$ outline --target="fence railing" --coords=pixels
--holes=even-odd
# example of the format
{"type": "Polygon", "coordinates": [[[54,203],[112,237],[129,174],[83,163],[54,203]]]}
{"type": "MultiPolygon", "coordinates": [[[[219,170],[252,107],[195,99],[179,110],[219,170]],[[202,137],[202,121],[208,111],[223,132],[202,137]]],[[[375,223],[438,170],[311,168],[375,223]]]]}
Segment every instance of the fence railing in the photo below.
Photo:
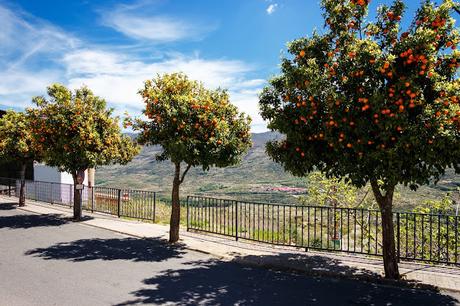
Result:
{"type": "MultiPolygon", "coordinates": [[[[187,201],[187,230],[206,232],[242,239],[278,245],[301,247],[308,249],[354,253],[382,256],[382,229],[380,211],[368,209],[314,206],[304,206],[250,202],[195,196],[188,196],[187,201]]],[[[406,212],[394,212],[396,253],[400,259],[460,265],[459,226],[460,217],[453,215],[429,214],[406,212]]],[[[90,211],[155,222],[156,214],[157,196],[156,192],[102,187],[85,187],[82,193],[83,209],[90,211]]],[[[25,181],[25,195],[27,199],[72,207],[73,203],[73,185],[38,181],[25,181]]],[[[0,194],[19,197],[20,180],[0,178],[0,194]]]]}
{"type": "MultiPolygon", "coordinates": [[[[278,245],[292,246],[318,250],[365,254],[378,256],[382,256],[382,232],[381,215],[379,211],[366,209],[314,206],[304,206],[248,202],[205,197],[189,196],[187,200],[187,230],[206,232],[242,239],[278,245]]],[[[451,264],[460,265],[460,260],[459,256],[458,225],[460,217],[452,215],[442,215],[394,212],[394,220],[396,236],[397,255],[400,259],[451,264]]]]}
{"type": "MultiPolygon", "coordinates": [[[[87,211],[103,213],[124,217],[142,220],[150,220],[155,222],[157,198],[155,192],[138,190],[122,189],[95,186],[91,187],[85,186],[82,192],[82,208],[87,211]]],[[[72,207],[73,205],[74,189],[72,184],[68,184],[26,180],[25,187],[25,193],[26,199],[44,202],[57,205],[62,205],[72,207]]],[[[0,194],[18,197],[20,188],[20,180],[4,178],[0,178],[0,194]]]]}

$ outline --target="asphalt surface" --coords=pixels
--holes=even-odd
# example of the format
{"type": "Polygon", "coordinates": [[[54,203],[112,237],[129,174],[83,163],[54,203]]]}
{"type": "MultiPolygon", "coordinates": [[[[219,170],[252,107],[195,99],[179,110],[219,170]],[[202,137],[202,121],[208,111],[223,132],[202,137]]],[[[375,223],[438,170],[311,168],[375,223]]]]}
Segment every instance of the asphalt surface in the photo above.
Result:
{"type": "Polygon", "coordinates": [[[351,280],[312,277],[243,266],[235,263],[222,262],[205,254],[169,246],[165,242],[154,239],[139,239],[125,236],[105,230],[91,227],[58,218],[54,215],[35,215],[19,210],[8,204],[0,204],[0,305],[126,305],[149,304],[172,305],[458,305],[459,293],[404,288],[374,284],[351,280]]]}

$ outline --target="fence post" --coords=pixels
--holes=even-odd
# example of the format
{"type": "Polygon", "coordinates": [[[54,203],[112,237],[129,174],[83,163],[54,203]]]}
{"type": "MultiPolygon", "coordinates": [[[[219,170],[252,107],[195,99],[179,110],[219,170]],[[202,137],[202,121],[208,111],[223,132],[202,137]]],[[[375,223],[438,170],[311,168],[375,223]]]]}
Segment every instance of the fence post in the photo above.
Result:
{"type": "Polygon", "coordinates": [[[74,198],[73,189],[73,185],[69,185],[69,207],[72,208],[72,206],[74,203],[73,204],[74,198]]]}
{"type": "Polygon", "coordinates": [[[118,201],[117,206],[118,218],[120,218],[121,214],[121,210],[120,212],[121,206],[121,191],[123,190],[119,189],[118,190],[118,201]]]}
{"type": "Polygon", "coordinates": [[[153,195],[154,199],[153,197],[153,223],[157,222],[156,221],[156,192],[154,192],[153,195]]]}
{"type": "Polygon", "coordinates": [[[235,238],[237,242],[238,240],[238,214],[239,216],[238,211],[238,201],[234,201],[234,202],[236,206],[235,210],[236,214],[235,223],[235,238]]]}
{"type": "Polygon", "coordinates": [[[54,203],[54,191],[53,193],[54,188],[53,187],[54,183],[52,182],[51,181],[50,186],[51,186],[50,191],[51,204],[53,205],[54,203]]]}
{"type": "Polygon", "coordinates": [[[189,231],[189,197],[191,196],[187,196],[186,205],[186,215],[187,221],[186,219],[187,227],[187,231],[189,231]]]}
{"type": "Polygon", "coordinates": [[[94,213],[94,188],[93,186],[90,187],[91,195],[91,212],[94,213]]]}
{"type": "Polygon", "coordinates": [[[397,219],[397,261],[400,262],[400,213],[398,212],[396,213],[397,219]]]}

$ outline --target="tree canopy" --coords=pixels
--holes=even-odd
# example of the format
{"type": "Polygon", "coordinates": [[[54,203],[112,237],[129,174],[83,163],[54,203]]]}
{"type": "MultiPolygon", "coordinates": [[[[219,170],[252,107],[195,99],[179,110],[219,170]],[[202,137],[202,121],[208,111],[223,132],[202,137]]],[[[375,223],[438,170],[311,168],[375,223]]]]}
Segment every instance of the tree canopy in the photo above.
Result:
{"type": "Polygon", "coordinates": [[[249,131],[250,127],[250,118],[238,113],[238,109],[230,103],[228,94],[224,89],[208,90],[200,82],[189,80],[186,75],[178,73],[164,75],[145,82],[144,88],[139,92],[143,97],[145,104],[144,114],[148,120],[138,119],[128,120],[126,124],[133,125],[133,130],[141,132],[137,140],[142,144],[151,145],[160,145],[163,149],[163,153],[157,157],[161,160],[169,159],[173,162],[184,162],[191,166],[200,166],[207,171],[211,166],[224,167],[238,163],[251,144],[249,131]]]}
{"type": "Polygon", "coordinates": [[[137,140],[142,144],[149,145],[160,145],[164,151],[156,158],[160,160],[170,160],[175,166],[172,193],[172,208],[170,226],[170,243],[178,242],[179,236],[180,208],[179,190],[190,167],[201,166],[206,172],[211,166],[224,167],[237,164],[251,145],[250,134],[250,118],[243,113],[239,113],[237,108],[229,102],[229,95],[224,89],[210,90],[205,88],[202,83],[188,79],[186,75],[179,73],[159,75],[152,80],[147,80],[139,93],[143,97],[145,104],[144,114],[147,119],[139,118],[135,119],[127,118],[125,125],[132,125],[133,130],[141,132],[137,140]],[[187,164],[185,170],[181,173],[181,163],[187,164]]]}
{"type": "Polygon", "coordinates": [[[401,23],[405,8],[403,1],[396,0],[389,6],[381,5],[374,22],[366,21],[369,0],[322,0],[325,22],[324,34],[318,33],[292,41],[288,46],[290,56],[282,59],[280,75],[273,78],[260,96],[261,115],[269,122],[269,127],[286,135],[283,141],[268,143],[267,150],[270,156],[295,175],[303,176],[317,168],[328,177],[343,178],[359,188],[369,183],[382,213],[384,262],[386,277],[399,278],[395,251],[392,206],[394,190],[397,184],[407,185],[412,189],[440,178],[449,166],[460,172],[460,117],[458,72],[460,52],[456,49],[460,39],[454,20],[450,15],[457,4],[451,0],[445,0],[439,5],[424,0],[407,29],[401,23]]]}
{"type": "Polygon", "coordinates": [[[415,188],[433,178],[438,179],[448,166],[460,171],[460,120],[459,95],[460,85],[457,75],[460,53],[456,49],[460,37],[450,13],[455,3],[448,0],[437,6],[428,1],[424,2],[408,29],[402,30],[401,19],[405,9],[402,1],[394,1],[391,6],[381,6],[375,23],[366,23],[367,1],[323,0],[327,32],[323,35],[315,34],[290,42],[288,50],[294,57],[282,59],[282,74],[272,79],[260,98],[262,116],[270,122],[269,127],[286,135],[284,142],[271,143],[268,148],[269,154],[294,174],[304,175],[316,168],[330,176],[343,177],[360,187],[365,185],[372,177],[390,185],[400,183],[415,188]]]}
{"type": "Polygon", "coordinates": [[[19,206],[25,206],[25,175],[27,162],[28,163],[41,160],[43,156],[43,147],[41,143],[37,142],[32,130],[32,122],[30,116],[24,113],[10,110],[0,119],[0,159],[4,161],[14,161],[21,165],[20,172],[21,181],[19,195],[19,206]]]}
{"type": "Polygon", "coordinates": [[[41,159],[43,146],[40,143],[36,142],[32,134],[30,118],[25,113],[9,110],[0,120],[0,158],[3,160],[9,160],[24,163],[41,159]]]}
{"type": "Polygon", "coordinates": [[[130,137],[121,133],[118,117],[112,117],[112,109],[107,109],[105,100],[93,94],[91,90],[86,87],[79,88],[73,93],[63,85],[54,84],[47,88],[49,99],[42,97],[35,97],[33,100],[37,107],[28,109],[32,121],[33,131],[45,152],[44,160],[48,165],[58,167],[60,171],[65,171],[73,174],[77,171],[113,163],[127,164],[139,152],[139,148],[133,142],[130,137]]]}

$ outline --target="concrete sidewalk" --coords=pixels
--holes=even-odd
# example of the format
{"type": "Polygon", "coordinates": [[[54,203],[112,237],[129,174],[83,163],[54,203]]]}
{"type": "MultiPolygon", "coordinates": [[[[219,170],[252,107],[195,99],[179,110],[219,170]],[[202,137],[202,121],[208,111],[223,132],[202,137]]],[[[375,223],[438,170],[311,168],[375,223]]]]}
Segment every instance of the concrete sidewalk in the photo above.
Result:
{"type": "MultiPolygon", "coordinates": [[[[285,247],[279,247],[263,244],[240,241],[235,241],[229,238],[190,232],[182,230],[180,242],[188,249],[210,254],[226,261],[233,261],[248,265],[264,267],[279,270],[290,270],[311,275],[356,278],[376,282],[388,282],[380,278],[383,274],[383,264],[381,259],[322,252],[306,252],[302,249],[297,249],[285,247]]],[[[400,263],[400,271],[406,281],[414,285],[425,285],[434,286],[442,289],[460,291],[460,268],[413,263],[400,263]]],[[[127,220],[101,214],[84,212],[85,216],[91,217],[79,224],[101,228],[132,236],[139,237],[168,239],[169,226],[127,220]]],[[[21,209],[30,212],[41,214],[58,214],[64,217],[72,217],[72,211],[68,208],[60,206],[32,201],[27,201],[27,206],[21,209]]],[[[0,204],[17,202],[16,198],[0,196],[0,204]]]]}

